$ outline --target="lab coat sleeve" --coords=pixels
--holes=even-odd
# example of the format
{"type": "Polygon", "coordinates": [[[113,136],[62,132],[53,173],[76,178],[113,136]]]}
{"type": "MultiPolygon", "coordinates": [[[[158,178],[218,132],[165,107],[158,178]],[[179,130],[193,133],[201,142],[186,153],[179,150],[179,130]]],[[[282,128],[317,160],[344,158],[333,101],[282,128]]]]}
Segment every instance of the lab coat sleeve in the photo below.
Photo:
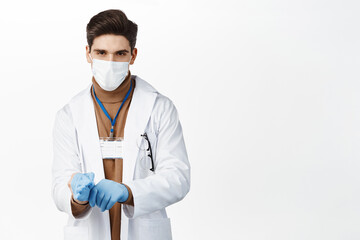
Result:
{"type": "Polygon", "coordinates": [[[127,189],[129,193],[128,199],[124,202],[121,204],[125,204],[134,206],[133,198],[131,189],[125,184],[124,185],[127,189]]]}
{"type": "Polygon", "coordinates": [[[67,105],[57,112],[53,129],[53,152],[52,175],[52,196],[56,206],[60,211],[65,212],[70,216],[77,219],[83,219],[88,217],[92,209],[93,208],[88,209],[86,213],[76,217],[73,215],[71,205],[71,192],[67,184],[70,179],[72,174],[76,172],[82,172],[80,163],[76,137],[76,130],[72,121],[69,106],[67,105]]]}
{"type": "Polygon", "coordinates": [[[71,205],[72,215],[76,218],[81,217],[82,214],[86,214],[86,213],[91,207],[88,201],[86,204],[83,204],[77,203],[74,199],[72,195],[71,200],[71,205]]]}
{"type": "Polygon", "coordinates": [[[154,110],[156,113],[151,121],[158,122],[157,132],[158,130],[155,167],[155,174],[142,179],[136,179],[126,183],[132,190],[134,206],[124,205],[124,212],[128,218],[133,218],[162,209],[183,199],[190,190],[190,167],[184,141],[181,124],[180,124],[177,111],[172,102],[167,98],[162,96],[161,104],[155,104],[154,110]]]}

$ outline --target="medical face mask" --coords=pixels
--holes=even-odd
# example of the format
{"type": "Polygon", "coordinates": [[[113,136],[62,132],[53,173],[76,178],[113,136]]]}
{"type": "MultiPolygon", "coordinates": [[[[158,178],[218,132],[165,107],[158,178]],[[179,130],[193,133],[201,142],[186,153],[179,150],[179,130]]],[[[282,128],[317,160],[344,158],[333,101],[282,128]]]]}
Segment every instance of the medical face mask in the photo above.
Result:
{"type": "Polygon", "coordinates": [[[92,61],[92,69],[93,75],[96,81],[100,86],[103,89],[107,91],[112,91],[116,89],[124,80],[128,73],[128,67],[130,63],[131,59],[131,57],[129,62],[122,62],[108,61],[96,59],[93,59],[89,53],[89,55],[92,61]]]}

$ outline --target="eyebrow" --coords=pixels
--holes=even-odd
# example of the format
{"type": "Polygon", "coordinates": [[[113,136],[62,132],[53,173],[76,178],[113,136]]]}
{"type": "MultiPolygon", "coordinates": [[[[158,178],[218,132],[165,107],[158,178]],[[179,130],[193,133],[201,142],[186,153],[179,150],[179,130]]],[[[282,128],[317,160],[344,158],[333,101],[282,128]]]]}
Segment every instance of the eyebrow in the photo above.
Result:
{"type": "MultiPolygon", "coordinates": [[[[119,50],[114,53],[125,53],[123,52],[129,53],[129,51],[125,49],[121,49],[123,50],[119,50]]],[[[94,49],[94,51],[99,52],[103,52],[107,53],[109,51],[102,49],[94,49]]]]}

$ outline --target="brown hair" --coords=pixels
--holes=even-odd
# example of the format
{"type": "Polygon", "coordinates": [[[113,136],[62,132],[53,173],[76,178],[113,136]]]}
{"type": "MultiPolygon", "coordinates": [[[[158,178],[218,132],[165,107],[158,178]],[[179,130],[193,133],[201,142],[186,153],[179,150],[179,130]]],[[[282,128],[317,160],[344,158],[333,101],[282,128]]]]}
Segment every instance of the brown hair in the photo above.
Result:
{"type": "Polygon", "coordinates": [[[121,35],[125,37],[129,42],[131,49],[131,55],[135,46],[138,28],[137,24],[129,20],[123,11],[114,9],[103,11],[92,17],[86,27],[87,41],[91,52],[91,47],[95,38],[101,35],[106,34],[110,34],[121,35]]]}

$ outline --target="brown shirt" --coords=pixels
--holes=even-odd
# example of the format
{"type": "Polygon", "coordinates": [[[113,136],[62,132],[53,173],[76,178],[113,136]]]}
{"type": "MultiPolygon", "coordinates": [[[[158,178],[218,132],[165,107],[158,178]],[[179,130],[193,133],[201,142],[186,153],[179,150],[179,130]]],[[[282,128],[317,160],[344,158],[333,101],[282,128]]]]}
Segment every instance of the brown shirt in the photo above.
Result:
{"type": "MultiPolygon", "coordinates": [[[[116,116],[116,114],[130,87],[131,80],[132,82],[132,89],[130,94],[123,106],[117,118],[114,128],[114,137],[124,137],[124,128],[128,111],[130,106],[131,101],[135,86],[135,80],[131,76],[130,69],[123,83],[116,89],[112,91],[105,91],[100,87],[93,77],[92,81],[96,95],[101,102],[112,119],[116,116]]],[[[124,184],[129,191],[129,198],[123,203],[117,202],[109,211],[110,218],[111,236],[111,240],[120,240],[121,220],[121,204],[125,204],[134,206],[133,198],[131,190],[128,186],[124,184]]],[[[121,183],[122,182],[123,168],[123,159],[103,159],[105,178],[121,183]]],[[[93,100],[95,111],[99,137],[109,137],[111,126],[111,122],[104,113],[94,97],[93,92],[91,87],[91,93],[93,100]]],[[[82,205],[71,199],[72,212],[75,217],[86,212],[90,207],[89,203],[82,205]]]]}

